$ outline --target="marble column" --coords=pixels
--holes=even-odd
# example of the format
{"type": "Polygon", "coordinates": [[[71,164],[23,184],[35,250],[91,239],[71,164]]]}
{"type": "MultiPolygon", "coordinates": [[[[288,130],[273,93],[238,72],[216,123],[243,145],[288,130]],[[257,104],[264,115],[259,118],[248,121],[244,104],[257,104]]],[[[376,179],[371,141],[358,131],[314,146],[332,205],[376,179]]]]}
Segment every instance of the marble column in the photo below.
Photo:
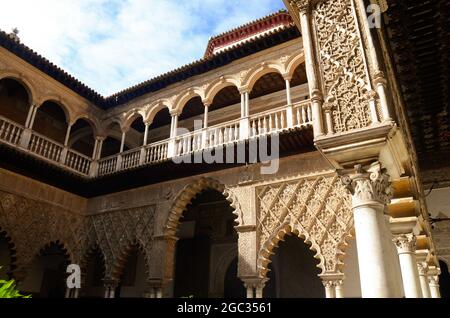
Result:
{"type": "Polygon", "coordinates": [[[430,276],[428,277],[429,281],[429,285],[430,293],[431,298],[441,298],[439,283],[439,276],[435,275],[437,276],[430,276]]]}
{"type": "Polygon", "coordinates": [[[421,288],[422,290],[423,298],[431,298],[430,288],[429,286],[428,277],[427,270],[428,272],[428,267],[426,263],[427,262],[418,262],[417,264],[421,288]]]}
{"type": "Polygon", "coordinates": [[[417,266],[417,262],[415,254],[416,246],[416,236],[413,234],[403,234],[395,236],[394,241],[395,245],[396,245],[400,263],[401,268],[401,272],[404,290],[406,298],[422,298],[422,293],[417,266]]]}
{"type": "Polygon", "coordinates": [[[356,165],[354,170],[349,174],[342,176],[342,180],[352,194],[352,206],[354,218],[354,223],[356,235],[358,259],[360,275],[362,297],[367,298],[386,298],[399,297],[397,283],[399,279],[397,271],[393,270],[392,265],[393,262],[391,253],[387,253],[392,249],[391,235],[387,225],[385,214],[391,195],[391,189],[390,178],[379,162],[375,162],[365,169],[360,165],[356,165]]]}

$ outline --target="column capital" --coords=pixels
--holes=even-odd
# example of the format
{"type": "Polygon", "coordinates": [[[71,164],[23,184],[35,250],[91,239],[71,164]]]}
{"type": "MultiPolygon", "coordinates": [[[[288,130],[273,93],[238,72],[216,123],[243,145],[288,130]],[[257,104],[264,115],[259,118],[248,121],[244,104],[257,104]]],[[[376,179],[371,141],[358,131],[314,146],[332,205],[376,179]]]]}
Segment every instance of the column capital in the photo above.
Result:
{"type": "Polygon", "coordinates": [[[393,241],[397,248],[399,254],[402,253],[414,253],[416,249],[416,243],[417,239],[415,235],[411,233],[412,234],[402,234],[396,235],[393,239],[393,241]]]}
{"type": "Polygon", "coordinates": [[[367,168],[363,168],[361,164],[355,165],[354,171],[343,175],[342,171],[338,171],[341,176],[341,180],[351,193],[353,197],[353,208],[363,205],[377,204],[386,205],[391,202],[390,201],[392,194],[390,178],[385,169],[381,167],[381,163],[375,162],[367,168]]]}
{"type": "Polygon", "coordinates": [[[208,99],[203,99],[202,102],[204,106],[204,107],[209,108],[210,105],[211,107],[212,101],[208,99]]]}
{"type": "Polygon", "coordinates": [[[96,135],[95,140],[99,141],[103,141],[108,137],[104,136],[97,136],[96,135]]]}
{"type": "Polygon", "coordinates": [[[419,273],[419,275],[426,276],[428,271],[428,267],[426,262],[418,262],[417,265],[419,273]]]}
{"type": "Polygon", "coordinates": [[[305,13],[310,12],[311,8],[311,0],[290,0],[289,2],[291,6],[297,9],[301,13],[305,13]]]}
{"type": "Polygon", "coordinates": [[[313,102],[318,102],[322,103],[324,99],[321,91],[317,89],[313,89],[311,93],[310,100],[313,102]]]}
{"type": "Polygon", "coordinates": [[[118,281],[114,279],[103,279],[103,284],[105,288],[116,288],[118,285],[118,281]]]}
{"type": "Polygon", "coordinates": [[[377,71],[373,76],[373,84],[376,86],[380,85],[385,86],[387,85],[387,81],[383,72],[381,71],[377,71]]]}

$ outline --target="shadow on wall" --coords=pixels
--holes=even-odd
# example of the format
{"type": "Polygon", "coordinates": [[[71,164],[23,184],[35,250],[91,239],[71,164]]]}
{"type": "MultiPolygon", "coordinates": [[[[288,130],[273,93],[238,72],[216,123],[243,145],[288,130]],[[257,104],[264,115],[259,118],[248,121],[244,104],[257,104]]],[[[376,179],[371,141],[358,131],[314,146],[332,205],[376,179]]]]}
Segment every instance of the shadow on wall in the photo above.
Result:
{"type": "Polygon", "coordinates": [[[442,261],[438,261],[441,269],[441,275],[439,276],[439,280],[441,297],[444,298],[450,298],[450,276],[448,267],[446,263],[442,261]]]}

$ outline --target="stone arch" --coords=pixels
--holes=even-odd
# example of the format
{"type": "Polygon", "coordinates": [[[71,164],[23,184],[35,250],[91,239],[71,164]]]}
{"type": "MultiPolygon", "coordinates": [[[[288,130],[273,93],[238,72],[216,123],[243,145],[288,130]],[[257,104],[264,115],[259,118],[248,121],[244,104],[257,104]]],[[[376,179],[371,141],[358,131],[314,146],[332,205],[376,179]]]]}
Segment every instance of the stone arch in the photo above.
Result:
{"type": "Polygon", "coordinates": [[[297,67],[304,63],[305,63],[305,58],[304,53],[297,53],[299,54],[294,54],[290,57],[288,59],[285,64],[285,68],[286,72],[285,75],[286,75],[290,78],[292,78],[297,67]]]}
{"type": "Polygon", "coordinates": [[[170,237],[175,237],[180,219],[187,206],[195,197],[200,192],[207,189],[213,189],[223,194],[234,210],[234,214],[238,217],[235,222],[239,225],[244,225],[242,211],[239,203],[233,192],[220,182],[214,179],[207,177],[203,177],[188,185],[182,190],[180,192],[175,199],[170,209],[164,231],[164,235],[170,237]]]}
{"type": "Polygon", "coordinates": [[[149,106],[147,111],[145,115],[144,116],[144,121],[148,123],[152,123],[155,117],[158,113],[159,112],[164,109],[167,108],[170,112],[172,109],[171,105],[168,100],[161,100],[149,106]]]}
{"type": "Polygon", "coordinates": [[[323,274],[342,273],[343,261],[347,244],[346,240],[350,237],[353,226],[353,216],[351,206],[351,195],[342,183],[337,175],[333,174],[266,185],[257,189],[257,197],[260,206],[258,228],[261,241],[258,256],[258,271],[263,278],[267,273],[270,255],[281,239],[288,233],[294,233],[304,239],[306,243],[311,245],[311,249],[316,252],[316,256],[320,261],[319,267],[323,274]]]}
{"type": "Polygon", "coordinates": [[[36,89],[35,88],[31,81],[30,81],[20,73],[12,71],[9,71],[4,73],[0,74],[0,80],[5,79],[9,79],[14,80],[21,84],[24,87],[28,94],[29,100],[30,105],[36,103],[37,97],[36,89]]]}
{"type": "MultiPolygon", "coordinates": [[[[3,236],[3,237],[6,241],[8,245],[9,257],[10,257],[9,272],[12,273],[16,269],[17,265],[17,260],[16,256],[17,252],[15,244],[13,239],[6,230],[4,230],[1,226],[0,228],[0,237],[3,236]]],[[[0,266],[4,266],[7,264],[0,264],[0,266]]]]}
{"type": "Polygon", "coordinates": [[[138,251],[143,254],[145,261],[145,273],[148,278],[150,271],[149,264],[150,258],[147,251],[144,247],[145,245],[141,244],[138,239],[134,239],[134,240],[122,245],[116,258],[113,262],[113,266],[112,266],[110,274],[110,278],[116,281],[119,281],[123,272],[131,252],[134,247],[137,247],[138,251]]]}
{"type": "Polygon", "coordinates": [[[283,241],[285,235],[292,233],[301,239],[307,244],[310,245],[310,250],[315,252],[314,258],[319,260],[319,264],[316,265],[324,272],[325,268],[324,264],[325,262],[324,258],[321,252],[321,248],[313,238],[302,228],[300,224],[292,225],[288,223],[292,223],[288,221],[283,224],[279,226],[278,230],[264,243],[261,249],[259,254],[257,267],[260,278],[266,278],[268,270],[268,266],[271,261],[270,257],[280,241],[283,241]]]}
{"type": "Polygon", "coordinates": [[[145,112],[142,110],[137,109],[133,109],[129,111],[124,115],[120,125],[123,131],[127,131],[131,126],[136,119],[140,117],[142,117],[143,122],[145,117],[145,112]]]}
{"type": "Polygon", "coordinates": [[[284,69],[283,66],[277,63],[271,62],[269,63],[263,63],[255,67],[249,71],[243,82],[245,87],[247,87],[249,91],[251,91],[258,80],[265,75],[271,73],[279,73],[282,77],[284,73],[284,69]]]}
{"type": "Polygon", "coordinates": [[[48,95],[50,96],[45,96],[38,105],[38,110],[47,102],[51,102],[59,106],[64,113],[65,115],[66,123],[68,124],[72,122],[73,122],[73,118],[75,117],[71,108],[67,106],[68,104],[63,101],[59,96],[53,95],[48,95]]]}
{"type": "Polygon", "coordinates": [[[101,133],[101,125],[98,119],[88,114],[78,114],[80,115],[76,115],[70,123],[73,125],[74,124],[79,120],[84,120],[92,127],[94,135],[95,136],[101,133]]]}
{"type": "Polygon", "coordinates": [[[196,88],[191,88],[186,91],[178,96],[174,103],[174,112],[180,114],[182,113],[184,108],[191,99],[198,96],[199,97],[203,100],[205,99],[205,93],[201,88],[195,87],[196,88]]]}
{"type": "Polygon", "coordinates": [[[240,81],[233,77],[234,76],[226,75],[228,76],[223,76],[216,80],[210,83],[210,85],[206,88],[205,93],[205,100],[212,102],[217,93],[218,93],[224,88],[230,86],[234,86],[239,90],[240,90],[242,85],[241,85],[240,81]]]}

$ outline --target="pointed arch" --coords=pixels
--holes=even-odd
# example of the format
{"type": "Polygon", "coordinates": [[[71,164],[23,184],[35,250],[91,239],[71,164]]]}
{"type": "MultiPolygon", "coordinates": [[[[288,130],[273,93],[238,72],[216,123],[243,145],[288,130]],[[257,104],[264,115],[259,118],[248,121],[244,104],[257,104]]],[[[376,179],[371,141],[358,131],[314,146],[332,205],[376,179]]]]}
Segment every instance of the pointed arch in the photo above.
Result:
{"type": "Polygon", "coordinates": [[[238,225],[244,225],[241,207],[236,197],[230,189],[220,182],[214,179],[207,177],[203,177],[188,185],[182,190],[180,192],[175,199],[170,209],[168,217],[164,231],[164,235],[170,237],[175,237],[180,219],[187,206],[196,196],[198,194],[204,190],[209,189],[215,190],[223,194],[234,210],[233,215],[234,213],[237,217],[235,221],[238,225]]]}
{"type": "Polygon", "coordinates": [[[126,243],[127,244],[122,244],[119,250],[118,255],[114,261],[111,268],[111,272],[109,274],[110,278],[116,281],[120,281],[121,277],[124,272],[125,267],[129,259],[129,257],[133,251],[135,249],[144,256],[145,264],[145,273],[146,277],[149,277],[150,269],[149,265],[150,263],[150,258],[144,244],[135,239],[134,240],[126,243]]]}

